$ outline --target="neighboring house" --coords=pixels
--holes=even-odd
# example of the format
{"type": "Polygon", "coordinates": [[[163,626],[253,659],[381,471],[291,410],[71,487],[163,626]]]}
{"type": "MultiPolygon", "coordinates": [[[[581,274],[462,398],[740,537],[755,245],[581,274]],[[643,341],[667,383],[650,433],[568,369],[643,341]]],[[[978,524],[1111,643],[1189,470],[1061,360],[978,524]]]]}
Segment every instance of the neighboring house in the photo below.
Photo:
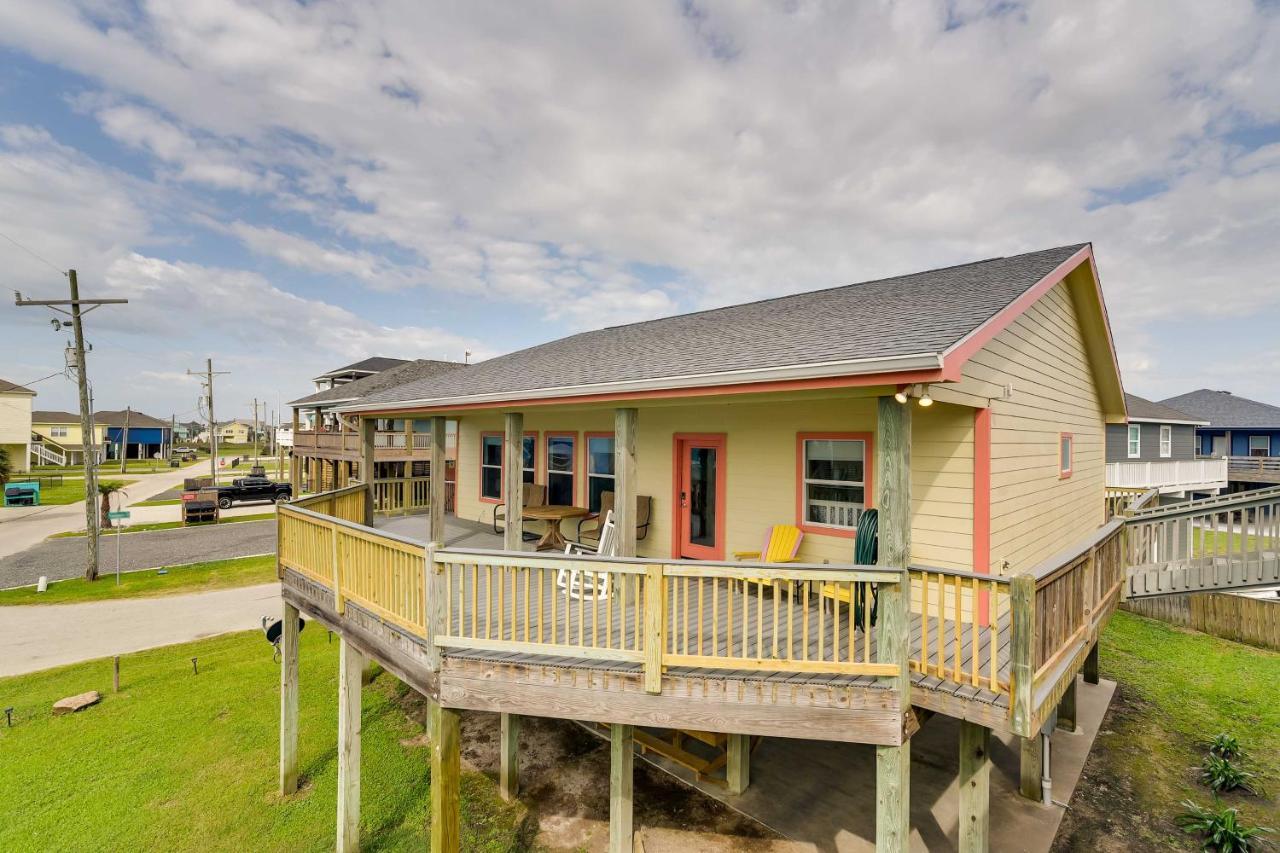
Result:
{"type": "Polygon", "coordinates": [[[0,446],[7,451],[12,472],[25,472],[29,470],[33,435],[32,430],[32,405],[36,392],[30,389],[0,378],[0,446]]]}
{"type": "MultiPolygon", "coordinates": [[[[297,492],[324,484],[342,483],[359,474],[360,451],[359,436],[350,419],[338,416],[337,407],[358,402],[368,395],[385,389],[464,368],[463,364],[447,361],[374,358],[323,375],[350,374],[354,366],[395,363],[355,380],[341,383],[290,402],[294,415],[293,427],[288,431],[294,465],[292,477],[297,492]]],[[[391,418],[378,421],[376,438],[378,445],[375,478],[427,477],[429,473],[429,458],[424,437],[425,424],[391,418]]],[[[448,461],[456,459],[456,433],[450,431],[448,461]]]]}
{"type": "Polygon", "coordinates": [[[334,388],[342,384],[353,382],[392,368],[407,364],[409,360],[404,359],[374,356],[327,372],[313,378],[316,391],[322,391],[334,388]]]}
{"type": "Polygon", "coordinates": [[[107,458],[119,460],[123,456],[130,459],[150,459],[167,457],[172,446],[171,422],[153,417],[135,410],[99,411],[95,413],[96,420],[106,425],[107,458]]]}
{"type": "Polygon", "coordinates": [[[239,421],[232,421],[218,425],[217,438],[219,444],[248,444],[255,440],[254,428],[252,424],[239,421]]]}
{"type": "MultiPolygon", "coordinates": [[[[38,456],[44,464],[72,465],[84,465],[85,443],[80,414],[62,411],[37,410],[32,412],[33,456],[38,456]]],[[[96,417],[92,436],[88,444],[91,451],[95,453],[98,460],[103,458],[106,435],[106,425],[96,417]]]]}
{"type": "Polygon", "coordinates": [[[1126,393],[1125,397],[1128,416],[1127,424],[1109,424],[1107,428],[1107,486],[1119,488],[1158,489],[1162,494],[1183,495],[1192,492],[1217,492],[1227,486],[1227,460],[1203,460],[1196,457],[1196,429],[1208,423],[1184,412],[1126,393]]]}
{"type": "Polygon", "coordinates": [[[1229,480],[1245,483],[1280,483],[1280,407],[1234,395],[1227,391],[1201,389],[1162,401],[1166,405],[1177,408],[1207,422],[1205,426],[1197,427],[1198,453],[1203,456],[1229,457],[1229,480]]]}
{"type": "Polygon", "coordinates": [[[173,427],[173,433],[175,445],[185,442],[190,443],[195,443],[206,430],[203,423],[196,421],[188,422],[176,422],[173,427]]]}
{"type": "Polygon", "coordinates": [[[1125,402],[1089,246],[1073,246],[589,332],[370,393],[341,409],[388,418],[443,416],[458,423],[457,516],[486,523],[502,501],[504,412],[523,412],[524,478],[546,486],[548,503],[596,508],[613,481],[615,407],[636,408],[638,493],[653,498],[652,524],[641,546],[642,555],[723,559],[735,550],[758,548],[772,524],[793,524],[805,531],[799,558],[849,562],[858,515],[881,500],[871,476],[883,438],[877,431],[877,399],[900,392],[912,407],[912,559],[922,565],[1020,573],[1072,543],[1104,521],[1105,425],[1125,423],[1125,402]]]}

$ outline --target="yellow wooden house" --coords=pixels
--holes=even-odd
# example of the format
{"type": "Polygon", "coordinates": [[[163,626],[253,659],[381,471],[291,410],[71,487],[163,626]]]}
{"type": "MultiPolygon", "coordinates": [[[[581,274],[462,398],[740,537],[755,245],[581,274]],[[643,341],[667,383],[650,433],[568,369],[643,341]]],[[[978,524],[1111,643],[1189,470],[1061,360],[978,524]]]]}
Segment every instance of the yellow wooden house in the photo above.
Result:
{"type": "MultiPolygon", "coordinates": [[[[903,851],[914,843],[909,819],[911,738],[933,713],[960,720],[959,849],[987,850],[991,733],[1020,738],[1023,794],[1040,798],[1048,730],[1073,721],[1077,675],[1096,681],[1097,638],[1119,599],[1124,573],[1118,525],[1106,517],[1105,425],[1125,422],[1125,401],[1091,245],[1080,244],[593,331],[375,392],[340,409],[359,422],[360,454],[372,471],[379,419],[420,420],[433,466],[444,468],[446,425],[457,428],[455,516],[445,521],[444,482],[430,482],[430,513],[388,533],[374,514],[374,489],[360,483],[280,509],[280,565],[287,626],[303,611],[341,635],[340,756],[358,755],[359,668],[370,656],[432,700],[432,849],[458,850],[457,774],[459,710],[495,711],[503,714],[500,781],[505,795],[518,786],[518,718],[525,714],[607,724],[611,740],[610,851],[632,850],[631,760],[644,727],[691,731],[724,747],[716,771],[734,796],[747,787],[751,737],[772,736],[874,744],[876,848],[903,851]],[[617,536],[611,554],[564,553],[564,539],[582,539],[585,551],[611,497],[617,536]],[[466,547],[501,511],[502,548],[466,547]],[[783,529],[787,562],[764,563],[773,528],[783,529]],[[526,529],[555,551],[534,554],[526,529]]],[[[283,641],[281,790],[297,787],[296,633],[283,641]]],[[[358,843],[358,758],[339,765],[338,848],[358,843]]]]}
{"type": "MultiPolygon", "coordinates": [[[[79,414],[65,411],[35,410],[32,414],[33,443],[40,445],[41,460],[49,464],[76,466],[83,464],[83,455],[86,443],[79,414]]],[[[95,422],[89,448],[101,458],[104,451],[106,423],[95,422]]]]}

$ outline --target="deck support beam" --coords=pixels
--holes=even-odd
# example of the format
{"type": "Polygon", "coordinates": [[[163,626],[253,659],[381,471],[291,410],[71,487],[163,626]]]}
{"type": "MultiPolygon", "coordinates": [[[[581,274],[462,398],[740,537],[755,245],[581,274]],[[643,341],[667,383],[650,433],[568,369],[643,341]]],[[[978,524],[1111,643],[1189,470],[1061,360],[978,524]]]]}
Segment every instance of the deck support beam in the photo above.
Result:
{"type": "Polygon", "coordinates": [[[506,505],[506,520],[504,532],[504,551],[523,551],[523,412],[508,412],[505,416],[505,434],[503,446],[503,475],[502,495],[506,505]]]}
{"type": "Polygon", "coordinates": [[[431,780],[430,791],[431,825],[430,850],[434,853],[458,853],[460,846],[460,713],[455,709],[446,708],[434,701],[429,704],[429,734],[431,741],[431,780]]]}
{"type": "Polygon", "coordinates": [[[429,522],[428,541],[443,545],[445,532],[444,528],[447,482],[446,437],[446,420],[438,416],[429,420],[428,428],[430,439],[429,522]]]}
{"type": "Polygon", "coordinates": [[[281,795],[291,795],[297,791],[298,775],[299,651],[299,612],[297,608],[285,601],[282,616],[282,630],[280,638],[281,667],[280,684],[281,688],[280,751],[279,779],[281,795]]]}
{"type": "Polygon", "coordinates": [[[1096,641],[1088,652],[1083,665],[1083,679],[1086,683],[1095,685],[1099,683],[1099,647],[1096,641]]]}
{"type": "Polygon", "coordinates": [[[632,853],[633,841],[634,726],[621,724],[610,724],[611,759],[610,770],[610,792],[609,853],[632,853]]]}
{"type": "MultiPolygon", "coordinates": [[[[911,443],[912,409],[890,397],[878,398],[876,474],[879,521],[879,564],[896,569],[903,569],[909,564],[911,549],[911,443]]],[[[910,796],[910,742],[909,738],[899,746],[876,746],[876,850],[885,853],[897,853],[908,849],[910,832],[909,808],[910,796]]],[[[890,678],[897,690],[902,720],[910,712],[909,639],[909,589],[905,582],[881,585],[879,591],[880,620],[877,647],[877,662],[896,664],[899,672],[890,678]]]]}
{"type": "Polygon", "coordinates": [[[991,763],[989,750],[990,740],[990,729],[961,719],[959,739],[959,850],[963,853],[987,853],[989,846],[989,814],[991,763]]]}
{"type": "Polygon", "coordinates": [[[614,440],[615,444],[614,517],[617,532],[618,556],[636,557],[637,539],[637,514],[638,508],[636,466],[636,434],[638,418],[638,410],[634,408],[617,408],[615,412],[614,440]]]}
{"type": "Polygon", "coordinates": [[[519,770],[518,751],[521,722],[521,716],[502,712],[500,723],[500,757],[499,780],[500,794],[505,801],[513,801],[518,797],[519,783],[519,770]]]}
{"type": "Polygon", "coordinates": [[[729,794],[738,795],[743,793],[750,784],[750,768],[751,736],[743,734],[728,734],[727,748],[726,779],[729,794]]]}
{"type": "Polygon", "coordinates": [[[289,472],[293,498],[298,498],[302,492],[302,478],[301,461],[296,452],[298,441],[298,435],[300,431],[300,423],[299,410],[295,407],[292,411],[292,445],[290,449],[290,462],[289,472]]]}
{"type": "Polygon", "coordinates": [[[349,853],[359,850],[360,777],[361,747],[361,676],[365,656],[345,639],[340,638],[339,683],[337,811],[337,826],[336,849],[339,853],[349,853]]]}
{"type": "Polygon", "coordinates": [[[1077,684],[1076,679],[1072,677],[1059,703],[1057,714],[1056,728],[1069,732],[1075,732],[1077,728],[1077,718],[1076,695],[1077,684]]]}
{"type": "Polygon", "coordinates": [[[374,495],[375,441],[377,422],[376,418],[360,418],[361,469],[362,479],[365,485],[364,500],[365,505],[364,514],[364,524],[372,527],[374,520],[374,495]]]}
{"type": "Polygon", "coordinates": [[[1020,748],[1020,777],[1019,791],[1022,796],[1028,799],[1039,802],[1042,798],[1042,773],[1043,765],[1042,736],[1038,733],[1028,737],[1018,737],[1020,748]]]}

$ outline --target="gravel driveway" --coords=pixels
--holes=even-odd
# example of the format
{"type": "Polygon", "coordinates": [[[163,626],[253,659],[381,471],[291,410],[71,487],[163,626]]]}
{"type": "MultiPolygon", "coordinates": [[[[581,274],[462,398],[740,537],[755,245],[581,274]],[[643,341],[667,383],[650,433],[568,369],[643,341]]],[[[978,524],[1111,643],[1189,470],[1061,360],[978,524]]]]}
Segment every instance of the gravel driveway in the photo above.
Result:
{"type": "MultiPolygon", "coordinates": [[[[276,545],[276,525],[274,519],[212,526],[125,534],[120,537],[120,564],[123,571],[247,556],[274,552],[276,545]]],[[[35,584],[39,576],[44,575],[53,580],[83,576],[86,548],[83,537],[70,537],[45,541],[26,550],[0,559],[0,589],[35,584]]],[[[105,576],[114,572],[116,544],[112,534],[100,536],[100,573],[105,576]]]]}

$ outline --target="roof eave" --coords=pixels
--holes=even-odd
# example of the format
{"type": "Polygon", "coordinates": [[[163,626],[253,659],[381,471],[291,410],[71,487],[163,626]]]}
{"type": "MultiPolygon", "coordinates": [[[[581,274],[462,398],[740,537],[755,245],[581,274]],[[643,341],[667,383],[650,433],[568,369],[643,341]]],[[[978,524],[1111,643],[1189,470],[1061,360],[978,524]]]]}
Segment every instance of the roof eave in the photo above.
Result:
{"type": "Polygon", "coordinates": [[[733,386],[812,379],[824,379],[870,375],[885,375],[884,384],[894,383],[893,374],[942,369],[942,359],[938,353],[918,353],[886,358],[849,360],[745,370],[663,377],[644,379],[450,397],[385,401],[338,407],[342,411],[352,412],[393,410],[409,408],[446,408],[452,406],[500,405],[517,401],[573,399],[606,394],[635,394],[668,391],[677,392],[695,389],[725,387],[731,391],[733,386]]]}
{"type": "Polygon", "coordinates": [[[1152,423],[1176,425],[1201,426],[1209,426],[1210,422],[1206,421],[1170,419],[1166,418],[1130,416],[1126,419],[1131,423],[1152,423]]]}

